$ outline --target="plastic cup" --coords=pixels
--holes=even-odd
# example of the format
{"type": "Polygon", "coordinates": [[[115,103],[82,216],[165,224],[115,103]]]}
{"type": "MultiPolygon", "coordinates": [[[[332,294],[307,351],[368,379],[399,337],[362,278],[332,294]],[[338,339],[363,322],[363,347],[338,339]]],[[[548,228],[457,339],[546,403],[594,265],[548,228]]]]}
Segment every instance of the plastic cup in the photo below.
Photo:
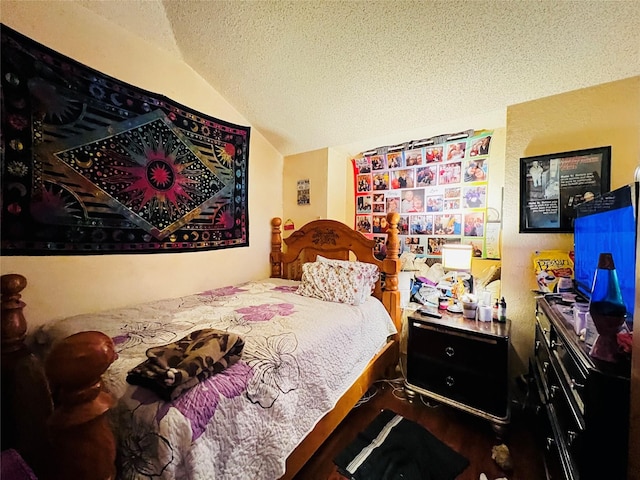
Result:
{"type": "Polygon", "coordinates": [[[476,319],[477,302],[462,302],[463,310],[463,317],[465,318],[472,319],[476,319]]]}

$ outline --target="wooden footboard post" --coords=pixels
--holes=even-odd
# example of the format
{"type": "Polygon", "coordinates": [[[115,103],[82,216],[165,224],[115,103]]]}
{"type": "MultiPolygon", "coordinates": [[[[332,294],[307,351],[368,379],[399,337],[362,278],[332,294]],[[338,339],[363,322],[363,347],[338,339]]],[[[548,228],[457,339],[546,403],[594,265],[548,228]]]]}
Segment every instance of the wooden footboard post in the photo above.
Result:
{"type": "Polygon", "coordinates": [[[27,349],[24,342],[27,330],[27,323],[23,313],[23,309],[25,305],[21,300],[21,293],[27,285],[26,277],[18,274],[7,274],[1,276],[2,308],[1,336],[2,354],[2,369],[11,368],[15,359],[28,353],[27,349]]]}
{"type": "Polygon", "coordinates": [[[402,312],[400,304],[400,293],[398,289],[398,276],[401,266],[399,259],[399,254],[398,223],[401,216],[397,213],[388,213],[387,218],[388,227],[387,234],[387,253],[383,262],[384,264],[383,269],[385,273],[385,287],[382,300],[384,305],[386,306],[398,330],[401,331],[401,326],[402,312]]]}
{"type": "Polygon", "coordinates": [[[101,376],[116,358],[113,341],[101,332],[89,331],[79,333],[66,338],[57,344],[46,359],[46,370],[54,402],[54,411],[49,420],[49,427],[55,462],[55,480],[112,480],[116,478],[115,455],[115,440],[106,414],[115,402],[112,395],[103,390],[101,376]]]}
{"type": "Polygon", "coordinates": [[[21,293],[27,286],[27,278],[18,274],[5,274],[0,278],[1,292],[1,372],[1,392],[2,450],[13,448],[17,450],[40,479],[47,479],[46,473],[50,465],[49,455],[50,447],[47,436],[43,435],[52,407],[47,383],[41,362],[29,349],[25,344],[27,324],[23,311],[25,304],[21,299],[21,293]]]}
{"type": "Polygon", "coordinates": [[[271,268],[271,278],[282,278],[282,265],[281,261],[282,253],[282,239],[280,225],[281,227],[282,221],[280,217],[274,217],[271,222],[272,227],[271,238],[271,252],[270,256],[271,268]]]}

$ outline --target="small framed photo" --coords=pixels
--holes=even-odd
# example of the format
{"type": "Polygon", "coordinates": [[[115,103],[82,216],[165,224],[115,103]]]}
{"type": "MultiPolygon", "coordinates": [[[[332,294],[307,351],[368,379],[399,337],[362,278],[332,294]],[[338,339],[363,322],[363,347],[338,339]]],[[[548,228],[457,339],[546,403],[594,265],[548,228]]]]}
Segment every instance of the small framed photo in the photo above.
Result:
{"type": "Polygon", "coordinates": [[[462,160],[465,157],[467,141],[465,140],[463,141],[457,141],[446,145],[446,161],[462,160]]]}
{"type": "Polygon", "coordinates": [[[386,168],[386,160],[384,156],[380,155],[374,155],[370,157],[370,161],[372,170],[382,170],[386,168]]]}
{"type": "Polygon", "coordinates": [[[372,213],[372,199],[371,195],[361,195],[357,196],[357,205],[356,214],[367,214],[372,213]]]}
{"type": "Polygon", "coordinates": [[[520,233],[572,233],[575,216],[575,207],[581,203],[610,190],[610,178],[611,146],[520,158],[520,233]]]}
{"type": "Polygon", "coordinates": [[[404,166],[407,167],[419,166],[423,164],[423,153],[422,149],[418,148],[404,152],[404,160],[405,158],[404,166]]]}
{"type": "Polygon", "coordinates": [[[425,157],[426,163],[443,162],[443,148],[442,144],[437,146],[430,146],[425,148],[425,157]]]}

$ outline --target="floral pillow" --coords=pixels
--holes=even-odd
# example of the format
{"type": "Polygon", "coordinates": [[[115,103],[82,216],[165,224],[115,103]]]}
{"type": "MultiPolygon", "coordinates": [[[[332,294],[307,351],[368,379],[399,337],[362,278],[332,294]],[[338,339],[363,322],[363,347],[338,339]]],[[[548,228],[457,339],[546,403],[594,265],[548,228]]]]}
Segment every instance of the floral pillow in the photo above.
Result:
{"type": "Polygon", "coordinates": [[[363,275],[368,276],[371,281],[371,290],[369,294],[374,293],[375,285],[379,278],[379,271],[377,266],[365,262],[345,260],[331,259],[318,255],[317,254],[316,261],[318,262],[325,263],[329,263],[333,265],[343,266],[357,269],[362,271],[363,275]]]}
{"type": "Polygon", "coordinates": [[[357,305],[363,303],[372,292],[379,275],[377,265],[358,262],[331,260],[306,263],[302,267],[302,273],[301,284],[296,292],[301,295],[321,299],[327,301],[357,305]]]}
{"type": "Polygon", "coordinates": [[[346,263],[350,261],[348,260],[342,260],[332,259],[319,255],[316,256],[316,261],[318,262],[325,263],[329,263],[337,265],[345,264],[346,263]]]}

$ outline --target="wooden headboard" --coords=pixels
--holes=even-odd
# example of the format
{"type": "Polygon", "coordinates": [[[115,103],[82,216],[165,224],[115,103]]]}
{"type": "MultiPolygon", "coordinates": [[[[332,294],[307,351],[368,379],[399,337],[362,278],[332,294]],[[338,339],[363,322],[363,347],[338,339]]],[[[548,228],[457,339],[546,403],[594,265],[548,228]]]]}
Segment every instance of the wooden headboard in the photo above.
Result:
{"type": "Polygon", "coordinates": [[[401,326],[400,294],[398,288],[398,274],[400,270],[398,230],[397,226],[400,217],[398,213],[389,213],[387,217],[388,229],[387,234],[386,257],[380,261],[374,254],[375,241],[366,237],[343,223],[335,220],[322,219],[309,222],[283,241],[287,250],[283,250],[281,229],[282,219],[277,217],[272,219],[271,262],[271,277],[300,280],[302,273],[302,264],[315,261],[318,255],[328,258],[343,260],[355,260],[377,265],[382,275],[375,288],[373,295],[380,299],[391,316],[399,331],[401,326]]]}

